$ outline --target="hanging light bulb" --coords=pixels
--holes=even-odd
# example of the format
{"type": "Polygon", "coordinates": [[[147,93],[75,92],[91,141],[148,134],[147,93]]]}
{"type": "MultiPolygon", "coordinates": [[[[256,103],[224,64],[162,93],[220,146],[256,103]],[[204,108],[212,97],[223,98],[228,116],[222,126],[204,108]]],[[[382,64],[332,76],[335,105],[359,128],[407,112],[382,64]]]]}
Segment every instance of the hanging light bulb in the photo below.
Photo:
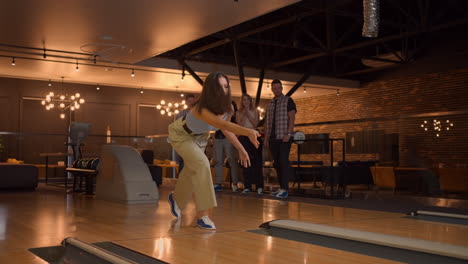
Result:
{"type": "Polygon", "coordinates": [[[49,85],[49,87],[52,86],[51,79],[49,79],[48,87],[49,85]]]}
{"type": "Polygon", "coordinates": [[[165,110],[161,110],[160,112],[162,116],[163,115],[165,114],[165,110]]]}
{"type": "Polygon", "coordinates": [[[80,98],[79,102],[80,104],[84,104],[85,102],[86,101],[82,98],[80,98]]]}
{"type": "Polygon", "coordinates": [[[60,116],[61,119],[64,119],[65,118],[65,114],[63,113],[61,113],[60,116]]]}
{"type": "Polygon", "coordinates": [[[184,93],[183,92],[179,95],[182,97],[184,97],[184,93]]]}
{"type": "Polygon", "coordinates": [[[165,100],[162,100],[160,101],[161,105],[165,105],[165,100]]]}
{"type": "Polygon", "coordinates": [[[182,99],[181,104],[186,104],[186,102],[187,101],[183,100],[182,99]]]}
{"type": "Polygon", "coordinates": [[[143,88],[144,87],[141,87],[140,94],[143,94],[144,93],[143,88]]]}
{"type": "Polygon", "coordinates": [[[185,65],[183,65],[183,67],[181,75],[181,81],[184,81],[185,73],[185,65]]]}
{"type": "Polygon", "coordinates": [[[65,104],[63,103],[61,103],[60,106],[60,108],[65,108],[65,104]]]}
{"type": "Polygon", "coordinates": [[[79,71],[78,61],[76,64],[76,70],[75,68],[76,72],[80,72],[79,71]]]}
{"type": "Polygon", "coordinates": [[[15,57],[12,57],[12,60],[11,65],[14,66],[16,65],[15,61],[15,57]]]}
{"type": "Polygon", "coordinates": [[[77,98],[79,98],[81,95],[78,93],[76,93],[75,96],[77,98]]]}
{"type": "Polygon", "coordinates": [[[62,94],[60,97],[60,100],[64,100],[65,98],[64,94],[63,96],[62,94]]]}
{"type": "Polygon", "coordinates": [[[131,77],[135,77],[134,69],[132,69],[131,77]]]}
{"type": "Polygon", "coordinates": [[[172,113],[170,112],[167,113],[168,116],[172,116],[172,113]]]}
{"type": "Polygon", "coordinates": [[[161,105],[157,105],[156,107],[158,110],[161,109],[161,105]]]}
{"type": "Polygon", "coordinates": [[[45,105],[46,103],[45,99],[44,101],[43,99],[41,102],[42,105],[45,105]]]}
{"type": "Polygon", "coordinates": [[[340,93],[339,88],[336,93],[337,96],[340,96],[340,93]]]}
{"type": "Polygon", "coordinates": [[[306,87],[304,87],[303,92],[304,93],[308,92],[306,91],[306,87]]]}

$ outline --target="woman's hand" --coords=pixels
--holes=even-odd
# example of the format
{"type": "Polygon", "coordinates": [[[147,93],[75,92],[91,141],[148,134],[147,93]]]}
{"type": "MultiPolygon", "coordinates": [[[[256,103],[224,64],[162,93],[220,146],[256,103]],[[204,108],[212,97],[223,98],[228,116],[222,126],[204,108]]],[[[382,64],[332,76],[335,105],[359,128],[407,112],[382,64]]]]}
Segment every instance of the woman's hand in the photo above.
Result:
{"type": "Polygon", "coordinates": [[[249,129],[249,131],[248,135],[247,135],[252,144],[257,148],[259,147],[259,142],[257,138],[261,136],[260,135],[258,131],[251,129],[249,129]]]}
{"type": "Polygon", "coordinates": [[[238,150],[239,158],[239,163],[242,167],[246,168],[251,166],[250,159],[247,152],[246,153],[245,149],[240,149],[238,150]]]}

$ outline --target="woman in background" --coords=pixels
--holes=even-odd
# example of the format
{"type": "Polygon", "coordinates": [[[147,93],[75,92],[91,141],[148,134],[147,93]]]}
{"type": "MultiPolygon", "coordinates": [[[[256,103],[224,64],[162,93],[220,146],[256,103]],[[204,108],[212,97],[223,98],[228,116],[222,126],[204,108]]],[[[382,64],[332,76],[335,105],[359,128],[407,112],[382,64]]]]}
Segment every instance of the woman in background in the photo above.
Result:
{"type": "MultiPolygon", "coordinates": [[[[262,146],[258,147],[251,142],[248,137],[244,136],[240,136],[239,140],[248,154],[251,164],[251,166],[243,169],[244,181],[244,187],[243,194],[249,194],[252,189],[252,183],[254,183],[258,194],[262,194],[264,186],[262,164],[262,146]]],[[[243,94],[241,98],[241,105],[239,110],[237,114],[237,123],[241,126],[252,129],[256,129],[258,125],[259,121],[259,113],[255,108],[251,96],[247,94],[243,94]]],[[[256,139],[261,143],[261,139],[260,137],[256,139]]]]}

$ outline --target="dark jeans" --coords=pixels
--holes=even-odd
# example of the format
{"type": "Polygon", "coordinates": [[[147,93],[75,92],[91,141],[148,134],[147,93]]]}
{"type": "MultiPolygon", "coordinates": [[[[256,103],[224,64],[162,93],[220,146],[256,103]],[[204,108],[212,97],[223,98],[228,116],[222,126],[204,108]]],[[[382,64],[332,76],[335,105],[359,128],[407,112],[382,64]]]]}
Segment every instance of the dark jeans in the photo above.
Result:
{"type": "Polygon", "coordinates": [[[252,183],[256,184],[256,189],[260,188],[264,188],[264,184],[262,164],[262,150],[263,146],[261,138],[257,138],[260,144],[258,149],[252,144],[247,136],[239,136],[239,140],[245,149],[249,156],[251,164],[251,166],[247,168],[243,168],[244,182],[245,189],[252,189],[252,183]]]}
{"type": "Polygon", "coordinates": [[[289,157],[292,141],[286,142],[282,142],[282,140],[269,140],[269,146],[274,162],[274,167],[276,171],[278,176],[278,180],[280,184],[280,188],[283,189],[288,190],[289,184],[289,172],[290,168],[289,161],[289,157]]]}

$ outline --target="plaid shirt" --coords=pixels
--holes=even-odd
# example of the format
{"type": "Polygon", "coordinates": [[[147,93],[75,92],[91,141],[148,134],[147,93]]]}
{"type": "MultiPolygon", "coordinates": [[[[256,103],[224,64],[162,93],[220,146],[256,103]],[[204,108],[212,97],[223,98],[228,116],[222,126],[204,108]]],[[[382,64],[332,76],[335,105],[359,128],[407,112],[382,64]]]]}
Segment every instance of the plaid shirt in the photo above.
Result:
{"type": "Polygon", "coordinates": [[[288,113],[287,109],[288,103],[290,96],[281,95],[278,99],[274,99],[270,102],[267,107],[267,117],[266,121],[267,125],[267,135],[269,136],[273,133],[271,133],[273,121],[273,116],[275,119],[275,139],[282,139],[289,132],[287,131],[288,125],[288,113]]]}

